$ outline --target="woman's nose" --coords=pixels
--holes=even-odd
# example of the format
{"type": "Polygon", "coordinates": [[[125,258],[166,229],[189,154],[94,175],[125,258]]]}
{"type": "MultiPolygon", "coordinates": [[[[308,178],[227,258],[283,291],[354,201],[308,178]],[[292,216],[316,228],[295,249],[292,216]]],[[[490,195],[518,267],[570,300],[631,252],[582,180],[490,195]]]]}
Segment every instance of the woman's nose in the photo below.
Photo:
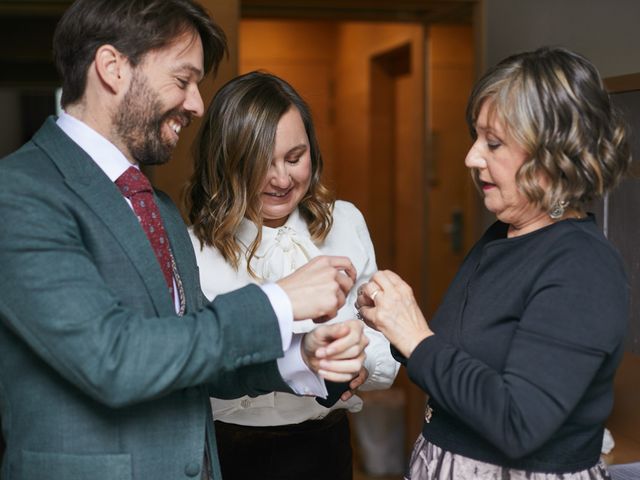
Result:
{"type": "Polygon", "coordinates": [[[468,168],[472,168],[481,169],[486,167],[486,161],[477,140],[472,146],[467,154],[465,158],[465,166],[468,168]]]}
{"type": "Polygon", "coordinates": [[[276,186],[280,188],[286,188],[290,186],[290,177],[286,167],[283,161],[283,164],[274,163],[270,168],[271,172],[270,171],[271,181],[272,185],[276,186]]]}

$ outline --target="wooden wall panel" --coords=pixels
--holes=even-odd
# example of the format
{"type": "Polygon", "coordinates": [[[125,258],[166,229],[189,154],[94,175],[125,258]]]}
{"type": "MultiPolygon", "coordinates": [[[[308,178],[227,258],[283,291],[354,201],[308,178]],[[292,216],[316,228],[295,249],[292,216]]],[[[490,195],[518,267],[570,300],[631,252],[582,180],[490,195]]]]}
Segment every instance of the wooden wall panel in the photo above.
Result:
{"type": "Polygon", "coordinates": [[[324,161],[323,179],[330,188],[335,188],[334,127],[335,43],[337,24],[333,22],[294,20],[289,21],[271,20],[242,20],[240,26],[240,38],[239,73],[246,73],[253,70],[263,70],[281,77],[290,83],[302,96],[308,104],[311,110],[324,161]]]}
{"type": "Polygon", "coordinates": [[[473,50],[472,29],[468,26],[446,26],[434,25],[428,29],[428,76],[429,94],[428,121],[431,141],[428,186],[428,278],[428,315],[433,314],[466,253],[477,239],[476,218],[477,193],[474,188],[464,161],[471,142],[465,119],[466,103],[473,84],[473,50]]]}
{"type": "MultiPolygon", "coordinates": [[[[336,157],[340,170],[336,178],[339,196],[353,202],[362,210],[369,225],[374,244],[379,252],[378,268],[396,270],[413,288],[417,299],[424,305],[425,291],[426,226],[427,220],[425,208],[427,191],[424,184],[425,150],[425,68],[424,29],[423,25],[353,22],[342,23],[338,35],[336,98],[336,157]],[[409,65],[394,65],[394,57],[409,65]]],[[[405,370],[401,370],[395,385],[403,390],[405,399],[406,453],[419,433],[424,412],[425,394],[408,380],[405,370]]]]}

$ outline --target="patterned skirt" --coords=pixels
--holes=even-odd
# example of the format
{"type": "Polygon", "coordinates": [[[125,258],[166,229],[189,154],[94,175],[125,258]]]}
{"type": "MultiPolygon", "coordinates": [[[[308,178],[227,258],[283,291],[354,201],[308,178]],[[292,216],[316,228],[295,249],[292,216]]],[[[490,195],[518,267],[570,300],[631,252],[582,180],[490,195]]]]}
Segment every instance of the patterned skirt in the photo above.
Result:
{"type": "Polygon", "coordinates": [[[604,463],[600,462],[592,468],[577,472],[560,474],[550,473],[534,473],[526,471],[507,468],[479,461],[443,450],[427,441],[421,434],[414,446],[405,480],[467,480],[471,479],[478,480],[612,480],[604,463]]]}

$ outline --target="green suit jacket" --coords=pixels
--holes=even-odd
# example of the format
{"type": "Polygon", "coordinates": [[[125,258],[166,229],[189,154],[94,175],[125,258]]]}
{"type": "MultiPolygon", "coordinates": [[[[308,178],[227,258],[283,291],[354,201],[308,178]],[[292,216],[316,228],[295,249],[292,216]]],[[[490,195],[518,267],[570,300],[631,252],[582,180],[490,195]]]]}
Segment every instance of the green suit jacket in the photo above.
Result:
{"type": "Polygon", "coordinates": [[[214,478],[220,478],[208,398],[260,394],[275,390],[290,391],[279,375],[275,359],[283,354],[277,320],[267,299],[260,289],[252,285],[219,298],[207,305],[200,291],[198,270],[186,229],[178,211],[165,194],[155,193],[186,294],[186,315],[177,317],[157,260],[139,223],[115,185],[84,152],[59,129],[50,117],[29,143],[0,162],[0,416],[7,447],[2,467],[2,478],[9,480],[75,480],[132,479],[149,480],[201,478],[205,445],[209,445],[214,478]]]}

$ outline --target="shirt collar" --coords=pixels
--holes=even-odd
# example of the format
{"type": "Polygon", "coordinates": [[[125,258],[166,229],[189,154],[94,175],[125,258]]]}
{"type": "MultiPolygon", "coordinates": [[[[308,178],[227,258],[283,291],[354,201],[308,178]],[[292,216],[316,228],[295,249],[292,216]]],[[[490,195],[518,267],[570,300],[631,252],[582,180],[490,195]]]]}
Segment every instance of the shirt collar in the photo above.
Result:
{"type": "Polygon", "coordinates": [[[113,183],[128,168],[132,165],[117,147],[96,131],[80,120],[62,111],[59,116],[56,122],[59,128],[60,128],[91,157],[98,166],[108,177],[113,183]]]}

